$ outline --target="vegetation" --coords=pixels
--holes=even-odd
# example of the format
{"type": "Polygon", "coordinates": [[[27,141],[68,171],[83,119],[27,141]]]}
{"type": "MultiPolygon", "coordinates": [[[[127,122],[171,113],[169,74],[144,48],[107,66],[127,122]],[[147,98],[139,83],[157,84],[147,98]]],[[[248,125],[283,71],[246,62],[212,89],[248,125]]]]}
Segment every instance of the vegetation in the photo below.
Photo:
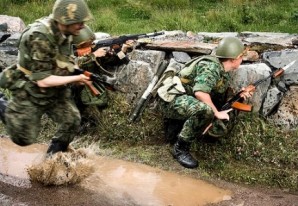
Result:
{"type": "MultiPolygon", "coordinates": [[[[100,148],[101,154],[143,163],[175,172],[191,174],[196,177],[206,178],[215,177],[239,183],[260,185],[284,188],[294,191],[298,191],[297,179],[298,175],[298,159],[297,142],[298,130],[290,132],[283,130],[272,125],[262,118],[252,114],[240,115],[233,131],[228,137],[211,142],[206,139],[199,139],[192,149],[200,162],[199,168],[194,170],[184,169],[172,158],[169,151],[171,147],[164,139],[163,126],[160,115],[151,109],[147,109],[143,115],[141,121],[132,124],[128,123],[127,118],[131,108],[125,100],[125,94],[109,92],[111,101],[108,108],[99,112],[91,108],[89,112],[95,118],[96,128],[87,128],[87,133],[80,133],[73,146],[85,146],[96,143],[100,148]]],[[[298,13],[298,2],[291,0],[191,0],[126,0],[122,1],[112,0],[87,0],[95,19],[90,25],[96,31],[101,31],[116,35],[122,34],[150,32],[156,30],[178,30],[200,32],[231,32],[252,31],[297,33],[298,13]]],[[[0,0],[0,13],[13,16],[19,16],[28,24],[40,17],[48,15],[51,11],[54,0],[0,0]]],[[[45,118],[40,141],[47,141],[51,138],[55,127],[52,122],[45,118]]]]}
{"type": "MultiPolygon", "coordinates": [[[[96,31],[109,33],[113,35],[150,32],[157,30],[177,30],[198,32],[202,31],[207,32],[236,32],[247,31],[274,32],[297,33],[298,11],[298,2],[290,0],[199,0],[124,0],[120,2],[117,0],[86,0],[91,9],[95,20],[89,24],[96,31]]],[[[13,16],[18,16],[23,19],[27,25],[39,17],[50,15],[54,0],[45,1],[41,0],[1,0],[0,5],[0,13],[13,16]]]]}

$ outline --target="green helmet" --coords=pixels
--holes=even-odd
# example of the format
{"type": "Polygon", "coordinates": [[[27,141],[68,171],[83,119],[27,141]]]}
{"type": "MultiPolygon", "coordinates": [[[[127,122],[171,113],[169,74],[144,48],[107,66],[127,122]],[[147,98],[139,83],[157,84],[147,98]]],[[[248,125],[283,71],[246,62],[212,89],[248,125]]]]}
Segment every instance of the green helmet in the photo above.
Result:
{"type": "Polygon", "coordinates": [[[90,20],[94,18],[93,17],[85,1],[83,0],[56,0],[52,11],[53,19],[60,23],[64,25],[68,25],[72,24],[85,22],[90,20]]]}
{"type": "Polygon", "coordinates": [[[84,28],[80,30],[80,34],[78,35],[73,37],[73,44],[77,46],[81,44],[83,44],[87,42],[93,42],[95,39],[95,35],[92,30],[91,30],[89,26],[85,25],[85,27],[84,28]]]}
{"type": "Polygon", "coordinates": [[[238,38],[234,37],[226,37],[221,40],[216,49],[215,55],[219,58],[230,58],[234,59],[238,57],[244,50],[244,46],[243,44],[238,38]]]}

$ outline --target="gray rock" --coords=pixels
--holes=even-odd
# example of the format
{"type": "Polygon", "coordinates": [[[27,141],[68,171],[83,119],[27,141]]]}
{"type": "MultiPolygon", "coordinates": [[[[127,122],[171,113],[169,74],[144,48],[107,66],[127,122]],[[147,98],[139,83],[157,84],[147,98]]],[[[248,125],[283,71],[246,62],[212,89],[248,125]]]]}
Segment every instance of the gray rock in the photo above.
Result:
{"type": "Polygon", "coordinates": [[[262,107],[261,114],[266,117],[267,116],[271,114],[274,109],[276,109],[276,107],[280,102],[281,98],[282,100],[283,93],[275,87],[270,89],[269,89],[267,93],[262,107]]]}
{"type": "Polygon", "coordinates": [[[284,130],[293,130],[297,129],[298,123],[298,87],[296,86],[292,86],[291,88],[290,86],[290,91],[288,91],[282,100],[278,108],[277,112],[273,115],[268,117],[268,119],[276,125],[279,126],[284,130]]]}
{"type": "MultiPolygon", "coordinates": [[[[232,80],[231,86],[234,91],[240,91],[242,88],[254,83],[258,80],[262,79],[269,76],[271,71],[271,70],[267,65],[263,63],[258,63],[260,64],[241,65],[239,69],[233,72],[231,72],[232,80]]],[[[253,112],[259,112],[263,101],[266,96],[267,91],[271,82],[270,79],[265,80],[262,84],[258,85],[256,90],[252,98],[248,100],[248,104],[249,103],[253,105],[253,112]]]]}
{"type": "Polygon", "coordinates": [[[185,63],[191,60],[191,57],[185,52],[178,52],[174,51],[173,53],[172,51],[173,56],[176,61],[181,63],[185,63]]]}
{"type": "Polygon", "coordinates": [[[7,31],[11,33],[20,32],[22,32],[26,27],[26,26],[22,19],[18,17],[9,16],[5,15],[0,15],[0,24],[7,23],[8,27],[7,31]]]}
{"type": "Polygon", "coordinates": [[[287,49],[285,50],[280,51],[276,51],[264,52],[262,55],[262,59],[267,63],[273,67],[277,69],[282,68],[291,62],[295,60],[298,60],[298,50],[293,50],[287,49]]]}

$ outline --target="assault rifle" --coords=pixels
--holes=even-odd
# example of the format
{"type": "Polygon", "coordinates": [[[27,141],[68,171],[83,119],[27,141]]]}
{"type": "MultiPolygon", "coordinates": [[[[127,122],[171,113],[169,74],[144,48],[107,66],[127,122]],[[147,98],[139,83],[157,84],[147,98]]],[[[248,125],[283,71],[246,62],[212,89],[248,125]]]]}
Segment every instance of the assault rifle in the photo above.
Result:
{"type": "Polygon", "coordinates": [[[290,63],[283,68],[281,68],[272,73],[268,76],[262,79],[258,80],[252,84],[248,86],[239,92],[228,101],[222,106],[221,111],[231,109],[229,108],[233,108],[242,111],[251,111],[251,106],[240,102],[243,101],[243,93],[246,92],[254,92],[257,86],[261,84],[270,78],[275,78],[279,76],[287,69],[293,65],[296,61],[296,60],[290,63]]]}
{"type": "MultiPolygon", "coordinates": [[[[88,77],[91,79],[89,80],[96,82],[96,83],[104,85],[107,89],[114,90],[115,90],[113,86],[113,81],[115,81],[115,79],[114,78],[103,75],[101,76],[90,72],[82,69],[76,68],[74,72],[74,74],[83,74],[88,77]]],[[[86,83],[86,84],[91,91],[94,96],[97,96],[101,94],[101,92],[90,82],[91,83],[86,83]]]]}
{"type": "MultiPolygon", "coordinates": [[[[231,108],[240,111],[250,112],[252,110],[252,106],[247,104],[242,103],[242,102],[244,99],[244,94],[242,93],[249,92],[254,92],[256,89],[256,87],[264,82],[268,79],[271,78],[275,78],[282,75],[284,71],[293,65],[296,61],[297,60],[294,60],[283,68],[281,68],[272,73],[268,76],[262,79],[258,80],[252,84],[248,85],[247,87],[240,91],[229,100],[221,107],[220,111],[231,109],[231,108]]],[[[204,134],[211,128],[212,124],[211,122],[206,128],[203,133],[204,134]]]]}
{"type": "Polygon", "coordinates": [[[164,60],[161,63],[153,78],[146,89],[136,105],[135,106],[131,113],[128,120],[131,122],[133,122],[139,118],[139,117],[142,113],[149,102],[149,101],[153,95],[152,92],[159,79],[167,67],[168,63],[168,62],[164,60]]]}
{"type": "Polygon", "coordinates": [[[123,35],[115,38],[111,38],[97,41],[95,41],[91,48],[82,48],[82,50],[81,50],[78,48],[74,48],[74,52],[75,56],[80,56],[83,54],[87,54],[97,50],[98,48],[105,47],[110,47],[111,50],[116,50],[120,48],[122,44],[129,40],[136,40],[145,38],[149,38],[161,35],[162,35],[166,32],[153,32],[153,33],[133,34],[127,35],[123,35]]]}

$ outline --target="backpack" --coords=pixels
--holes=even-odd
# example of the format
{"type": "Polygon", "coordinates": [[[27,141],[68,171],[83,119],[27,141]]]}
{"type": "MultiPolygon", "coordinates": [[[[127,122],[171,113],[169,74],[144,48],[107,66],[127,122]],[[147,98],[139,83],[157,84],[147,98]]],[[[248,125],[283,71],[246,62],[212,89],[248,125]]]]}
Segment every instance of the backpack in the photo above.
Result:
{"type": "Polygon", "coordinates": [[[5,68],[0,74],[0,87],[4,89],[14,90],[23,87],[27,81],[23,80],[24,74],[22,71],[17,68],[17,64],[14,64],[10,66],[5,68]]]}

